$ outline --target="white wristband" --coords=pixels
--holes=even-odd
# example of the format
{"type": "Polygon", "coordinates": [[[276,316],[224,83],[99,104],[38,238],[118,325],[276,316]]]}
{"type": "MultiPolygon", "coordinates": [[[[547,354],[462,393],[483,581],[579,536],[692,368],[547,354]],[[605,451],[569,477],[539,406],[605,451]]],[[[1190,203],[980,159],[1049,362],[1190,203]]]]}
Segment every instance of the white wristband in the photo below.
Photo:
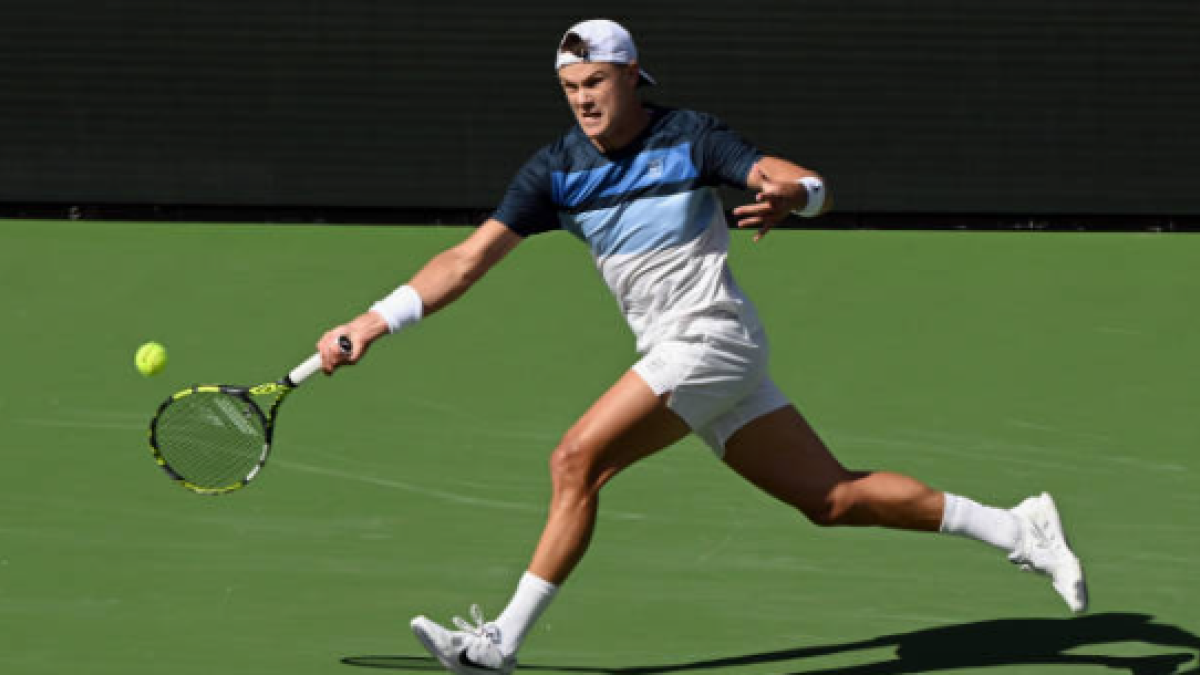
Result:
{"type": "Polygon", "coordinates": [[[796,182],[805,187],[807,194],[807,201],[805,206],[801,209],[794,210],[793,213],[798,216],[808,218],[819,215],[824,204],[826,191],[822,180],[813,176],[808,176],[800,179],[796,182]]]}
{"type": "Polygon", "coordinates": [[[370,309],[383,317],[389,328],[389,333],[394,333],[404,328],[417,323],[423,316],[424,305],[419,295],[411,286],[406,284],[398,288],[388,296],[374,303],[370,309]]]}

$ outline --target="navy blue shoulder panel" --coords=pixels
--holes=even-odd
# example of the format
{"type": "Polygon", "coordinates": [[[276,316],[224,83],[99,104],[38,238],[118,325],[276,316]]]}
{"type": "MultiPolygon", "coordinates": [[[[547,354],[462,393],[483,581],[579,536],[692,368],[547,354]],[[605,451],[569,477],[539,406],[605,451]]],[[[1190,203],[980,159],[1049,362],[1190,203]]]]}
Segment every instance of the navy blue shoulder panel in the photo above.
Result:
{"type": "Polygon", "coordinates": [[[601,153],[576,126],[554,142],[540,149],[516,174],[493,217],[523,236],[560,228],[559,213],[572,213],[610,207],[628,200],[689,191],[701,186],[727,184],[743,188],[750,170],[762,153],[712,115],[689,110],[649,107],[654,119],[645,131],[628,146],[612,153],[601,153]]]}
{"type": "Polygon", "coordinates": [[[679,119],[678,125],[694,138],[693,151],[706,185],[728,185],[744,189],[751,169],[763,155],[761,151],[715,116],[698,111],[680,110],[676,115],[679,119]]]}
{"type": "Polygon", "coordinates": [[[550,172],[555,162],[553,144],[539,150],[521,167],[511,181],[501,202],[491,217],[523,237],[543,232],[559,229],[558,208],[550,197],[550,172]]]}

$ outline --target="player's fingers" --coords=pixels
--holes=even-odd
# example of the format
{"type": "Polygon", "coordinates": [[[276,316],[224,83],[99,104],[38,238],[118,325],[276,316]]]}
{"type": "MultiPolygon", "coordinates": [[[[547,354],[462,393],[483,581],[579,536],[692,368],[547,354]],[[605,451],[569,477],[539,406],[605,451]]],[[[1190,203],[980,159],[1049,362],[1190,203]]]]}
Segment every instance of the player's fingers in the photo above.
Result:
{"type": "Polygon", "coordinates": [[[336,366],[325,344],[324,338],[318,345],[318,351],[321,356],[321,370],[327,375],[331,374],[336,366]]]}
{"type": "Polygon", "coordinates": [[[321,368],[324,373],[328,375],[331,374],[336,366],[334,358],[329,349],[330,341],[330,334],[328,331],[317,344],[318,351],[321,356],[322,365],[321,368]]]}
{"type": "Polygon", "coordinates": [[[351,352],[346,356],[348,363],[355,364],[359,362],[366,350],[368,342],[362,335],[350,335],[349,338],[351,342],[351,352]]]}
{"type": "Polygon", "coordinates": [[[318,343],[318,349],[322,359],[322,370],[327,374],[332,374],[335,369],[347,362],[347,357],[339,345],[340,339],[348,333],[344,328],[340,327],[326,332],[318,343]]]}
{"type": "Polygon", "coordinates": [[[756,242],[760,241],[772,228],[774,223],[765,221],[753,238],[753,241],[756,242]]]}
{"type": "Polygon", "coordinates": [[[732,213],[736,216],[760,215],[770,212],[773,208],[772,204],[768,201],[759,202],[744,204],[734,209],[732,213]]]}
{"type": "Polygon", "coordinates": [[[755,218],[776,221],[786,216],[788,210],[786,202],[780,199],[775,199],[769,198],[764,201],[752,204],[747,204],[734,209],[733,213],[735,217],[744,218],[755,218]]]}
{"type": "Polygon", "coordinates": [[[745,218],[739,219],[736,226],[740,229],[755,227],[762,225],[765,222],[761,216],[753,216],[745,218]]]}

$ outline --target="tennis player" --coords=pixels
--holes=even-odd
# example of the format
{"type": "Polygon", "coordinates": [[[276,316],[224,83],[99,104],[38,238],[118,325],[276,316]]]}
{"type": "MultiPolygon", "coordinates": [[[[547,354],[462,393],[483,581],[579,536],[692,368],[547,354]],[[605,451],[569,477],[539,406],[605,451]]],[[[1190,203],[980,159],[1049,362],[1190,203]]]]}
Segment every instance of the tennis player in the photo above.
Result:
{"type": "Polygon", "coordinates": [[[572,26],[558,43],[555,71],[577,125],[535,154],[516,174],[495,214],[459,244],[433,257],[412,279],[353,320],[327,332],[318,343],[326,373],[359,360],[377,338],[406,328],[452,303],[528,236],[563,228],[585,242],[632,329],[641,357],[565,434],[549,458],[553,490],[543,534],[507,608],[490,623],[472,606],[473,625],[455,616],[455,631],[419,616],[410,623],[419,641],[450,671],[463,674],[512,673],[522,641],[584,554],[593,530],[601,487],[623,469],[694,432],[736,473],[820,525],[869,525],[961,535],[995,546],[1021,567],[1048,575],[1071,611],[1084,611],[1087,601],[1083,572],[1066,539],[1052,498],[1043,492],[1006,511],[935,489],[902,474],[849,470],[836,459],[768,375],[768,341],[752,303],[734,281],[726,262],[729,233],[715,187],[727,184],[755,192],[755,200],[734,210],[738,228],[754,228],[756,242],[789,213],[814,218],[830,208],[828,188],[820,176],[783,158],[767,156],[720,121],[702,112],[645,105],[637,89],[655,82],[639,65],[633,38],[621,25],[601,18],[572,26]],[[354,342],[353,353],[343,356],[337,339],[345,334],[354,342]]]}

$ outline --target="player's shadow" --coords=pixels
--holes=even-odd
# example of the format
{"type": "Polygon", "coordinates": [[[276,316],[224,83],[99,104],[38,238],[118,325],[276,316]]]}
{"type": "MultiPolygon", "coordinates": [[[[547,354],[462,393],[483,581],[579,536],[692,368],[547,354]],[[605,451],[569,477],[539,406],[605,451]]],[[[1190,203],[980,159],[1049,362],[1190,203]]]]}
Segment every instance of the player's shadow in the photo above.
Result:
{"type": "MultiPolygon", "coordinates": [[[[1100,666],[1134,675],[1200,675],[1200,637],[1177,626],[1155,623],[1152,616],[1130,613],[1107,613],[1067,619],[1006,619],[939,627],[839,644],[803,647],[721,658],[654,666],[592,667],[521,663],[519,671],[549,671],[603,675],[662,675],[693,672],[717,672],[741,666],[779,664],[778,672],[793,675],[897,675],[1012,665],[1063,666],[1100,666]],[[839,654],[850,655],[894,646],[894,657],[881,660],[869,659],[855,665],[809,668],[804,661],[839,654]],[[1097,655],[1103,646],[1119,643],[1139,643],[1144,646],[1163,648],[1162,653],[1149,656],[1097,655]],[[1089,653],[1068,653],[1078,649],[1089,653]]],[[[353,656],[340,659],[344,664],[362,667],[410,671],[442,671],[440,664],[428,657],[396,656],[353,656]]]]}

